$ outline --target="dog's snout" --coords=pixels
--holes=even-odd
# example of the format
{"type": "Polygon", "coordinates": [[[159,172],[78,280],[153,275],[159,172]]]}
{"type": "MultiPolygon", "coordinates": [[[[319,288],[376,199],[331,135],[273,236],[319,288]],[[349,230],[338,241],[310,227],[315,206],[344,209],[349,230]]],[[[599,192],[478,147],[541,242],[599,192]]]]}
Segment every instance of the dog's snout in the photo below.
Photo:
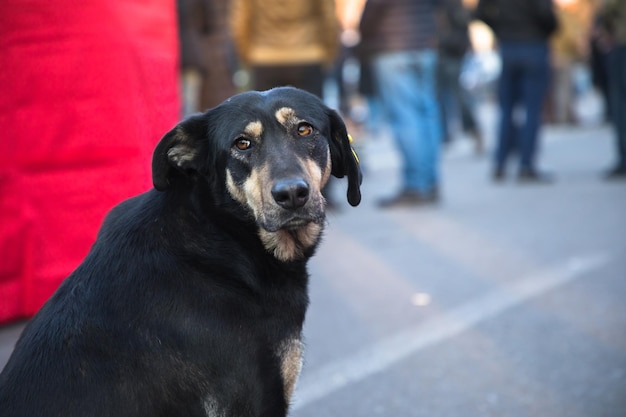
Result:
{"type": "Polygon", "coordinates": [[[286,209],[291,209],[291,210],[299,208],[305,205],[309,198],[309,185],[303,179],[297,178],[299,179],[287,179],[278,181],[273,187],[271,192],[273,197],[277,204],[286,209]]]}

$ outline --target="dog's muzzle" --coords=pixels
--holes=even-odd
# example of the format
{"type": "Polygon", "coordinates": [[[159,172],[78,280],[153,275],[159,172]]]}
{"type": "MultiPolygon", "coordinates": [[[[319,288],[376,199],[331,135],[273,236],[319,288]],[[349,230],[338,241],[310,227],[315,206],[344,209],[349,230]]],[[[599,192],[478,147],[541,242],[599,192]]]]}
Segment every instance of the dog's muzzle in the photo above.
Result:
{"type": "Polygon", "coordinates": [[[306,180],[300,177],[288,178],[277,180],[271,188],[271,198],[274,204],[266,206],[260,219],[260,224],[262,228],[269,232],[275,232],[279,230],[297,230],[305,227],[311,223],[322,223],[324,220],[324,202],[323,198],[319,193],[314,191],[306,180]]]}

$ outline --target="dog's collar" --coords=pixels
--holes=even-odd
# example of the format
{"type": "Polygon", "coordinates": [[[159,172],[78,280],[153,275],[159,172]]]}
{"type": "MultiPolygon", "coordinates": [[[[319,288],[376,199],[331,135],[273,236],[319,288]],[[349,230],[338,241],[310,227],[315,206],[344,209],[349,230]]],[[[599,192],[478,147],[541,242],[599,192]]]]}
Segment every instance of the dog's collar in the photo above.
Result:
{"type": "MultiPolygon", "coordinates": [[[[358,156],[355,150],[352,146],[350,146],[351,150],[355,160],[356,160],[357,164],[360,164],[360,161],[358,156]]],[[[351,145],[354,141],[353,137],[349,134],[348,135],[349,142],[351,145]]]]}

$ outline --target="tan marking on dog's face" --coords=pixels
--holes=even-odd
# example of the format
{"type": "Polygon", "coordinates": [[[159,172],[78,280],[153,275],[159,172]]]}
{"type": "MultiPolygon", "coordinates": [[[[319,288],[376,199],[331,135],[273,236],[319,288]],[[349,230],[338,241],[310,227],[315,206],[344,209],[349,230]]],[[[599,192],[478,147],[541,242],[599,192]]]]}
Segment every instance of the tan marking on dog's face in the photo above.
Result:
{"type": "Polygon", "coordinates": [[[230,170],[226,170],[226,177],[227,189],[230,194],[235,200],[244,205],[247,205],[246,200],[245,194],[241,188],[237,186],[232,177],[230,170]]]}
{"type": "Polygon", "coordinates": [[[282,107],[276,111],[275,116],[279,123],[284,126],[288,126],[293,122],[296,117],[296,114],[294,109],[287,107],[282,107]]]}
{"type": "MultiPolygon", "coordinates": [[[[311,160],[305,160],[304,164],[309,175],[311,180],[309,185],[314,187],[316,191],[320,190],[324,187],[325,183],[324,173],[319,165],[315,161],[311,160]]],[[[326,180],[328,178],[326,175],[326,180]]]]}
{"type": "Polygon", "coordinates": [[[295,338],[294,339],[286,340],[280,348],[278,354],[281,361],[281,373],[283,381],[285,397],[286,402],[290,403],[295,387],[297,380],[302,368],[302,360],[303,348],[302,343],[299,339],[295,338]]]}
{"type": "Polygon", "coordinates": [[[243,184],[242,190],[245,197],[245,203],[253,213],[256,220],[264,220],[264,197],[265,191],[264,189],[269,187],[268,183],[269,173],[269,167],[264,165],[257,169],[253,169],[250,175],[243,184]]]}
{"type": "Polygon", "coordinates": [[[327,161],[325,169],[323,171],[322,183],[322,187],[325,186],[328,182],[330,178],[332,171],[332,161],[330,151],[330,149],[327,149],[327,161]]]}
{"type": "Polygon", "coordinates": [[[269,232],[263,229],[259,229],[259,235],[263,243],[264,247],[278,259],[285,262],[295,260],[300,258],[304,255],[304,250],[309,248],[315,244],[322,230],[322,224],[310,223],[294,232],[284,230],[280,230],[276,232],[269,232]]]}
{"type": "Polygon", "coordinates": [[[297,246],[291,234],[285,230],[280,230],[276,232],[269,232],[263,229],[259,229],[259,236],[265,248],[277,258],[282,261],[290,261],[302,257],[302,251],[297,246]]]}
{"type": "Polygon", "coordinates": [[[267,209],[264,205],[265,195],[271,198],[271,190],[269,190],[269,166],[263,166],[258,169],[253,169],[247,179],[241,184],[236,184],[230,171],[226,171],[226,180],[227,190],[234,199],[249,209],[257,221],[264,221],[267,209]]]}
{"type": "Polygon", "coordinates": [[[308,248],[314,245],[317,241],[319,237],[322,230],[322,225],[315,223],[309,223],[306,227],[301,229],[297,231],[297,239],[301,247],[308,248]]]}
{"type": "Polygon", "coordinates": [[[259,138],[263,133],[264,130],[261,122],[259,120],[251,122],[245,127],[244,132],[247,134],[251,136],[259,138]]]}

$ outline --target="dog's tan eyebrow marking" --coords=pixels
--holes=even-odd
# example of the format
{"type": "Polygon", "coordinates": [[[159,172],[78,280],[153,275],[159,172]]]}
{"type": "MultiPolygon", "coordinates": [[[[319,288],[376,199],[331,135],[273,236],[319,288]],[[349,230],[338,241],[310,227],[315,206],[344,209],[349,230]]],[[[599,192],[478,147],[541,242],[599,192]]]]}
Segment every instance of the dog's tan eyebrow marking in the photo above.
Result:
{"type": "Polygon", "coordinates": [[[319,165],[315,161],[311,160],[307,160],[302,162],[306,168],[311,178],[316,184],[321,189],[324,178],[324,173],[319,165]]]}
{"type": "Polygon", "coordinates": [[[296,118],[296,114],[294,109],[287,107],[282,107],[276,111],[275,116],[281,125],[286,126],[290,123],[289,122],[296,118]]]}
{"type": "Polygon", "coordinates": [[[258,120],[251,122],[247,124],[244,130],[245,133],[254,137],[260,137],[262,134],[264,129],[262,123],[258,120]]]}

